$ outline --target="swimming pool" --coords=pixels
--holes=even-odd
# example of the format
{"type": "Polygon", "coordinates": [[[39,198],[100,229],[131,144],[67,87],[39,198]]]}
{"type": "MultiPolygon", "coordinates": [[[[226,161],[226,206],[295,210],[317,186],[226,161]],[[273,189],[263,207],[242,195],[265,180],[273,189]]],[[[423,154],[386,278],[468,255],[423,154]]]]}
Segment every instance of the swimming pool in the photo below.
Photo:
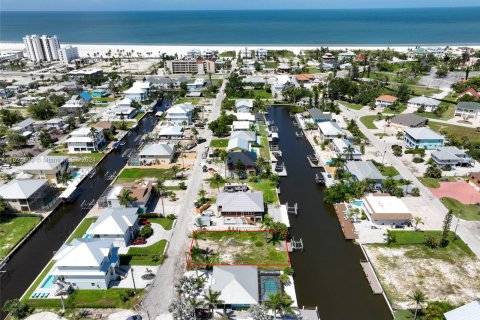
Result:
{"type": "Polygon", "coordinates": [[[89,239],[94,237],[90,234],[85,234],[81,237],[84,238],[89,239]]]}
{"type": "Polygon", "coordinates": [[[363,201],[359,200],[357,200],[353,202],[354,205],[360,207],[363,205],[363,201]]]}
{"type": "Polygon", "coordinates": [[[54,284],[54,280],[55,276],[53,275],[49,275],[42,285],[41,284],[41,288],[52,288],[54,284]]]}
{"type": "Polygon", "coordinates": [[[267,278],[263,280],[264,290],[263,301],[265,301],[269,300],[269,295],[272,294],[276,294],[279,290],[279,288],[275,279],[271,278],[267,278]]]}
{"type": "Polygon", "coordinates": [[[332,165],[333,163],[333,161],[326,161],[325,164],[328,165],[332,165]]]}
{"type": "Polygon", "coordinates": [[[81,173],[77,171],[75,173],[74,171],[71,175],[71,178],[74,179],[75,179],[81,175],[81,173]]]}

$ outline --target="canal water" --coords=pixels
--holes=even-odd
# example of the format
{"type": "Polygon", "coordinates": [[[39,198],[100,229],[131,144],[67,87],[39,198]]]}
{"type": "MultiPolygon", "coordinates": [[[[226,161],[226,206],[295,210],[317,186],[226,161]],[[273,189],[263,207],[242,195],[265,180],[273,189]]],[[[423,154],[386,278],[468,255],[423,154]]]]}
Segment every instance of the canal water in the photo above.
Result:
{"type": "Polygon", "coordinates": [[[294,252],[291,256],[292,266],[295,272],[294,279],[299,306],[312,307],[317,306],[322,320],[350,319],[361,320],[384,320],[393,318],[382,295],[373,295],[372,290],[360,265],[360,260],[364,258],[361,248],[353,243],[345,240],[336,216],[332,206],[323,203],[324,187],[314,184],[314,174],[320,170],[310,167],[306,156],[313,153],[313,149],[305,138],[297,138],[295,133],[298,129],[293,125],[293,119],[289,116],[287,108],[277,107],[270,107],[269,114],[269,120],[273,120],[279,131],[279,146],[282,152],[288,175],[281,180],[281,202],[298,203],[299,207],[299,216],[290,215],[291,233],[296,238],[303,238],[304,252],[294,252]]]}
{"type": "MultiPolygon", "coordinates": [[[[65,203],[59,206],[40,227],[7,262],[4,275],[0,274],[0,303],[2,307],[5,301],[14,298],[19,298],[26,290],[52,257],[55,251],[59,249],[87,213],[89,210],[82,210],[81,203],[89,203],[93,200],[97,200],[111,182],[103,177],[115,173],[119,173],[126,163],[128,158],[121,156],[135,148],[140,142],[141,135],[151,132],[155,125],[157,120],[153,114],[148,114],[138,123],[137,128],[130,130],[129,134],[124,138],[125,144],[119,149],[111,152],[106,157],[97,167],[97,174],[92,178],[86,178],[79,186],[79,195],[73,203],[65,203]]],[[[5,315],[0,314],[0,320],[5,315]]],[[[157,108],[160,110],[164,106],[157,108]]]]}

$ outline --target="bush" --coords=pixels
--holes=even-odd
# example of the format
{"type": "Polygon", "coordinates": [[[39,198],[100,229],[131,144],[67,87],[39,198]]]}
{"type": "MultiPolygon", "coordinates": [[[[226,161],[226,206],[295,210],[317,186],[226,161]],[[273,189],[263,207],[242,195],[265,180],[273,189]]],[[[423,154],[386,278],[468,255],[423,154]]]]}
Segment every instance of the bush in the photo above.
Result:
{"type": "Polygon", "coordinates": [[[178,185],[181,190],[185,190],[187,189],[187,185],[186,187],[185,181],[184,183],[183,181],[178,184],[178,185]]]}
{"type": "Polygon", "coordinates": [[[140,231],[140,236],[147,238],[148,238],[153,235],[153,230],[151,226],[152,225],[144,225],[140,231]]]}
{"type": "Polygon", "coordinates": [[[386,237],[386,243],[389,244],[396,243],[396,235],[389,230],[387,230],[386,237]]]}
{"type": "Polygon", "coordinates": [[[432,248],[436,248],[438,246],[438,242],[437,238],[431,235],[427,235],[424,241],[424,244],[429,247],[432,248]]]}
{"type": "Polygon", "coordinates": [[[412,188],[410,195],[411,193],[411,196],[418,197],[420,196],[420,192],[419,188],[415,187],[416,188],[412,188]]]}
{"type": "Polygon", "coordinates": [[[18,299],[13,299],[11,300],[7,300],[4,305],[2,309],[2,311],[9,313],[10,315],[16,319],[21,319],[25,318],[31,314],[32,314],[33,310],[35,309],[26,303],[21,301],[18,299]]]}
{"type": "Polygon", "coordinates": [[[170,214],[166,217],[171,220],[175,220],[177,218],[175,214],[170,214]]]}
{"type": "Polygon", "coordinates": [[[414,157],[412,161],[415,163],[420,163],[424,162],[424,159],[423,159],[419,157],[414,157]]]}
{"type": "Polygon", "coordinates": [[[257,241],[256,243],[255,241],[255,246],[257,247],[261,247],[265,244],[261,241],[257,241]]]}
{"type": "Polygon", "coordinates": [[[291,276],[295,273],[294,272],[293,268],[289,267],[285,267],[283,271],[286,274],[291,276]]]}

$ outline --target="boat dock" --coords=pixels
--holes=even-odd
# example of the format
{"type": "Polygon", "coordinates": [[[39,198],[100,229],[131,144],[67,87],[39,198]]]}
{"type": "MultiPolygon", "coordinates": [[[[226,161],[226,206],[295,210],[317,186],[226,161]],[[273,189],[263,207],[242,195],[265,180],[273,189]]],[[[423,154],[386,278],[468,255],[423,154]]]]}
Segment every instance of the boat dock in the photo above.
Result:
{"type": "Polygon", "coordinates": [[[295,237],[292,237],[290,241],[291,242],[287,242],[287,250],[288,252],[292,252],[297,250],[301,250],[303,252],[304,247],[302,238],[301,238],[298,240],[295,239],[295,237]]]}
{"type": "Polygon", "coordinates": [[[317,307],[312,308],[303,306],[303,307],[298,309],[300,316],[301,319],[304,320],[320,320],[320,318],[317,307]]]}
{"type": "Polygon", "coordinates": [[[376,275],[370,262],[371,261],[365,260],[361,260],[360,263],[364,272],[365,272],[368,281],[372,289],[374,295],[375,294],[383,294],[383,290],[381,285],[376,275]]]}
{"type": "Polygon", "coordinates": [[[318,168],[322,167],[320,159],[315,155],[307,155],[307,160],[308,160],[311,167],[314,168],[318,168]]]}
{"type": "Polygon", "coordinates": [[[352,221],[350,219],[346,219],[344,213],[346,212],[347,208],[345,204],[335,204],[334,207],[338,220],[342,229],[342,231],[346,240],[354,240],[359,238],[352,221]]]}

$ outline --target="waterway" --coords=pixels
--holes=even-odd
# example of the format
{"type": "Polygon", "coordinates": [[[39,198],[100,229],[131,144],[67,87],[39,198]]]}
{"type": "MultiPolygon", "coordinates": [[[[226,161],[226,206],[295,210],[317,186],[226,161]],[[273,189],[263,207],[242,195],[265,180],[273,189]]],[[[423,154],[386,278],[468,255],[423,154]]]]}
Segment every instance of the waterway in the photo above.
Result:
{"type": "MultiPolygon", "coordinates": [[[[54,252],[59,249],[87,213],[89,210],[82,210],[81,203],[89,203],[93,200],[97,200],[111,182],[104,178],[105,174],[119,173],[126,163],[127,159],[121,156],[129,149],[135,148],[140,141],[137,137],[151,131],[154,127],[157,120],[153,114],[147,114],[138,124],[136,128],[131,130],[125,138],[125,143],[120,149],[110,152],[106,157],[97,167],[97,174],[91,179],[87,177],[79,186],[79,195],[73,203],[65,203],[59,206],[46,220],[42,225],[10,258],[5,266],[6,273],[0,275],[0,305],[11,298],[18,298],[22,295],[53,256],[54,252]]],[[[159,106],[155,111],[162,110],[159,106]]],[[[0,314],[0,320],[4,315],[0,314]]]]}
{"type": "Polygon", "coordinates": [[[290,215],[291,235],[303,239],[304,252],[294,252],[291,256],[292,266],[295,272],[295,285],[299,306],[313,307],[318,306],[321,320],[349,319],[364,320],[384,320],[393,318],[382,295],[373,295],[372,290],[360,265],[360,260],[364,258],[361,248],[352,242],[345,240],[332,206],[323,203],[324,187],[314,184],[314,176],[319,169],[310,168],[306,155],[313,154],[313,150],[306,139],[295,137],[296,130],[286,108],[280,107],[271,107],[269,113],[269,120],[273,120],[279,129],[279,144],[289,176],[281,179],[281,202],[298,203],[299,207],[299,216],[290,215]]]}

